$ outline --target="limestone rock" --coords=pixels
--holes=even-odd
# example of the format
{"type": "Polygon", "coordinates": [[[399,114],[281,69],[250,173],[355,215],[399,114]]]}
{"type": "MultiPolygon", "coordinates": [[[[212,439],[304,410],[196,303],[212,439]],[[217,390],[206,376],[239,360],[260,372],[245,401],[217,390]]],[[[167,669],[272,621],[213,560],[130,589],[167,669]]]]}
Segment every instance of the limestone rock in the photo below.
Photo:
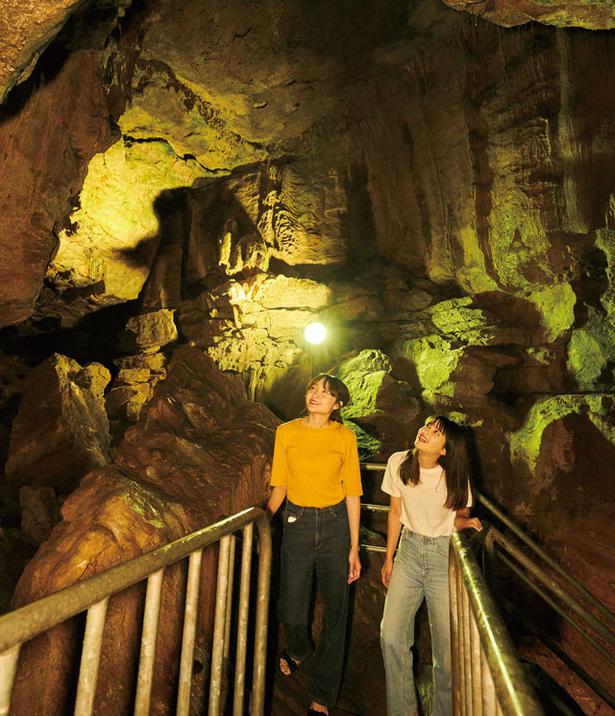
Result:
{"type": "Polygon", "coordinates": [[[56,291],[72,294],[79,290],[88,300],[83,302],[78,315],[107,306],[137,298],[147,278],[158,247],[160,218],[158,206],[160,192],[190,185],[203,172],[195,160],[179,158],[164,141],[136,143],[121,140],[91,160],[80,196],[78,209],[72,213],[65,229],[60,232],[58,249],[47,271],[47,284],[56,291]]]}
{"type": "MultiPolygon", "coordinates": [[[[143,39],[143,59],[172,67],[175,72],[201,101],[216,108],[219,119],[226,123],[229,130],[253,143],[264,145],[271,141],[297,136],[332,109],[342,88],[351,81],[359,65],[364,73],[376,72],[381,64],[371,54],[411,33],[405,24],[415,27],[404,5],[395,5],[384,13],[381,3],[371,0],[347,13],[346,8],[317,3],[304,6],[288,4],[278,6],[254,5],[244,0],[233,0],[222,7],[210,0],[197,4],[186,4],[178,0],[163,0],[143,39]]],[[[435,25],[446,11],[436,4],[428,17],[435,25]]]]}
{"type": "Polygon", "coordinates": [[[35,369],[29,376],[17,417],[13,424],[6,473],[8,479],[15,484],[54,487],[60,493],[70,492],[84,475],[92,469],[108,462],[109,428],[103,400],[103,392],[110,379],[109,370],[96,362],[82,368],[76,361],[56,353],[35,369]]]}
{"type": "MultiPolygon", "coordinates": [[[[27,567],[16,590],[15,605],[23,604],[152,549],[249,506],[263,502],[267,494],[268,470],[277,420],[264,406],[250,402],[240,381],[221,374],[199,349],[184,347],[173,352],[167,380],[160,383],[137,424],[128,430],[119,448],[115,464],[92,471],[62,505],[62,520],[27,567]]],[[[79,659],[78,636],[68,627],[55,631],[25,647],[13,697],[14,714],[61,713],[68,697],[69,676],[79,659]],[[41,688],[32,693],[32,677],[45,672],[41,688]]],[[[142,592],[131,590],[113,600],[107,620],[109,637],[103,644],[95,713],[124,713],[130,706],[134,686],[134,655],[140,636],[139,615],[142,608],[142,592]]],[[[184,572],[173,568],[165,576],[155,670],[152,711],[170,714],[174,708],[181,623],[179,600],[183,592],[184,572]]],[[[203,591],[197,635],[197,653],[205,655],[211,628],[210,584],[215,580],[215,553],[209,549],[204,557],[203,591]]]]}
{"type": "Polygon", "coordinates": [[[469,297],[440,302],[429,308],[426,313],[432,326],[437,332],[396,342],[392,350],[398,373],[415,376],[422,390],[423,398],[433,404],[438,402],[438,396],[453,398],[459,403],[470,404],[482,401],[494,386],[496,369],[520,363],[520,358],[506,349],[510,346],[526,346],[530,339],[522,327],[505,324],[497,315],[478,307],[469,297]],[[409,362],[404,370],[403,362],[409,362]]]}
{"type": "Polygon", "coordinates": [[[254,387],[269,386],[289,367],[301,358],[306,349],[303,330],[309,322],[317,319],[321,308],[325,307],[330,299],[330,288],[312,280],[260,274],[244,281],[231,281],[191,302],[186,301],[181,308],[179,322],[184,335],[207,351],[221,369],[246,374],[254,387]]]}
{"type": "Polygon", "coordinates": [[[445,4],[454,9],[471,13],[481,18],[505,27],[513,27],[534,21],[562,28],[575,27],[596,30],[607,30],[615,28],[615,10],[610,3],[595,2],[591,0],[574,0],[567,2],[556,0],[521,0],[496,0],[491,3],[469,3],[465,0],[442,0],[445,4]]]}
{"type": "MultiPolygon", "coordinates": [[[[166,377],[166,356],[161,352],[154,353],[142,353],[132,356],[124,356],[113,361],[119,369],[105,398],[107,413],[112,420],[120,422],[116,427],[123,428],[126,422],[132,423],[136,422],[143,408],[152,397],[157,383],[166,377]]],[[[177,336],[174,320],[173,311],[162,310],[157,312],[140,315],[129,320],[127,324],[128,341],[132,346],[145,350],[157,350],[159,342],[166,343],[168,339],[175,340],[177,336]]]]}
{"type": "Polygon", "coordinates": [[[134,348],[141,353],[150,354],[157,354],[161,348],[177,340],[178,336],[174,318],[174,310],[162,309],[158,311],[140,314],[129,319],[126,325],[127,336],[125,340],[126,345],[134,348]]]}
{"type": "Polygon", "coordinates": [[[71,11],[83,4],[81,0],[48,0],[42,3],[35,0],[9,0],[2,4],[0,11],[0,35],[2,42],[0,56],[0,105],[4,100],[7,94],[16,83],[27,79],[41,53],[62,27],[71,11]]]}
{"type": "Polygon", "coordinates": [[[392,378],[392,363],[389,357],[379,350],[364,350],[354,355],[348,356],[330,370],[342,379],[349,389],[351,396],[351,403],[341,411],[344,419],[350,421],[350,426],[358,426],[357,433],[360,453],[363,458],[376,459],[380,456],[388,456],[392,452],[406,447],[410,437],[416,429],[416,421],[420,408],[416,390],[408,384],[392,378]]]}
{"type": "MultiPolygon", "coordinates": [[[[611,528],[615,489],[611,468],[615,455],[615,394],[577,394],[539,397],[529,411],[523,425],[510,436],[510,444],[516,479],[515,495],[510,495],[509,502],[518,521],[532,527],[540,544],[580,581],[590,592],[610,609],[615,607],[611,576],[615,567],[613,556],[611,528]]],[[[586,669],[590,668],[597,679],[607,686],[612,683],[612,671],[604,661],[595,659],[595,653],[569,624],[562,624],[559,635],[563,648],[575,655],[575,660],[586,669]]]]}
{"type": "Polygon", "coordinates": [[[72,199],[78,192],[87,169],[87,162],[96,152],[104,150],[111,142],[110,112],[99,74],[99,57],[96,52],[80,51],[70,55],[49,82],[27,89],[19,112],[8,112],[0,127],[0,153],[4,157],[0,169],[0,185],[11,188],[0,196],[0,288],[1,326],[11,325],[32,315],[34,302],[41,289],[48,262],[55,245],[54,228],[69,211],[72,199]]]}
{"type": "Polygon", "coordinates": [[[266,160],[267,152],[263,146],[248,141],[228,127],[221,116],[223,112],[214,104],[203,89],[173,71],[173,67],[152,57],[146,58],[142,56],[136,63],[132,83],[133,90],[131,103],[119,120],[119,125],[124,135],[140,140],[162,141],[168,144],[178,158],[192,156],[205,171],[216,175],[230,171],[235,167],[266,160]]]}
{"type": "Polygon", "coordinates": [[[32,544],[38,546],[48,538],[53,528],[60,520],[60,506],[53,488],[44,486],[38,487],[24,486],[19,489],[19,499],[22,513],[21,522],[21,531],[25,539],[32,544]]]}
{"type": "Polygon", "coordinates": [[[611,78],[615,69],[615,52],[600,41],[598,33],[559,33],[543,26],[511,33],[487,24],[460,23],[447,37],[451,52],[444,58],[440,46],[424,49],[406,73],[391,73],[366,86],[352,98],[358,146],[364,147],[373,224],[380,253],[417,275],[422,267],[436,284],[454,281],[469,295],[500,291],[535,304],[546,342],[565,336],[572,326],[580,292],[598,290],[603,279],[601,273],[586,274],[583,256],[591,244],[613,243],[599,238],[608,228],[612,173],[603,167],[614,124],[599,97],[613,98],[611,78]],[[592,54],[597,69],[590,91],[582,76],[592,54]],[[591,140],[576,128],[594,124],[594,116],[600,139],[591,140]],[[554,112],[559,117],[557,134],[550,134],[554,112]],[[588,191],[588,186],[602,187],[597,193],[588,191]],[[487,55],[499,58],[485,65],[487,55]]]}
{"type": "Polygon", "coordinates": [[[148,382],[126,385],[122,385],[115,383],[113,388],[110,390],[105,399],[105,406],[110,419],[115,420],[121,420],[131,422],[136,422],[143,408],[151,397],[151,390],[148,382]]]}

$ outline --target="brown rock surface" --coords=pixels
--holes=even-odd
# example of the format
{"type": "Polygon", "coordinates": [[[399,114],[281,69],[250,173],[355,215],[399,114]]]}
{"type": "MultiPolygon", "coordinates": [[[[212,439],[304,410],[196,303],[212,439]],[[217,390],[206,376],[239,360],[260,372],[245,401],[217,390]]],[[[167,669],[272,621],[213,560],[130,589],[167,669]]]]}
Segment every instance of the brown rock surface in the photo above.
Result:
{"type": "Polygon", "coordinates": [[[4,100],[7,94],[16,83],[27,79],[41,53],[62,27],[73,10],[84,4],[84,0],[46,0],[42,2],[35,0],[8,0],[3,2],[0,11],[0,105],[4,100]]]}
{"type": "Polygon", "coordinates": [[[442,0],[446,5],[457,10],[471,13],[483,19],[505,27],[512,27],[535,21],[560,27],[577,27],[595,30],[607,30],[615,28],[615,7],[609,2],[586,0],[576,0],[564,2],[560,0],[542,0],[538,2],[531,0],[495,0],[489,3],[479,2],[468,2],[468,0],[442,0]]]}
{"type": "Polygon", "coordinates": [[[104,406],[103,392],[111,376],[104,366],[94,363],[82,368],[75,360],[55,354],[29,374],[18,413],[13,424],[6,473],[8,480],[17,485],[50,486],[65,494],[70,492],[89,471],[106,463],[109,458],[109,428],[104,406]]]}
{"type": "Polygon", "coordinates": [[[126,325],[126,343],[142,354],[154,354],[159,352],[160,348],[177,340],[178,334],[174,319],[174,311],[166,309],[147,313],[142,313],[129,319],[126,325]]]}
{"type": "Polygon", "coordinates": [[[19,498],[21,509],[21,531],[24,539],[34,545],[38,546],[48,538],[53,528],[60,520],[60,504],[53,488],[44,486],[37,487],[29,486],[22,486],[19,491],[19,498]]]}
{"type": "MultiPolygon", "coordinates": [[[[179,348],[172,357],[167,380],[161,382],[137,425],[127,431],[114,464],[90,473],[62,506],[62,521],[43,544],[21,578],[15,596],[15,605],[26,603],[170,541],[220,518],[264,500],[276,420],[263,406],[247,401],[241,381],[222,375],[201,352],[193,348],[179,348]]],[[[27,650],[14,695],[15,714],[61,713],[67,698],[66,674],[70,673],[74,645],[69,628],[53,630],[47,638],[37,640],[27,650]],[[33,695],[30,688],[32,674],[46,673],[44,685],[33,695]]],[[[113,601],[108,619],[109,638],[104,644],[95,714],[126,714],[131,696],[134,648],[140,619],[135,615],[140,592],[133,590],[113,601]]],[[[171,699],[175,686],[179,609],[178,600],[182,593],[180,571],[171,569],[164,590],[156,674],[153,701],[154,713],[172,713],[171,699]]],[[[210,616],[209,595],[214,555],[208,555],[204,572],[203,625],[205,632],[210,616]]],[[[205,659],[209,648],[206,633],[200,633],[198,651],[205,659]]]]}
{"type": "Polygon", "coordinates": [[[17,323],[32,314],[34,302],[40,292],[47,267],[56,243],[54,234],[79,190],[87,169],[88,159],[111,143],[108,102],[102,87],[98,54],[88,51],[80,51],[70,55],[57,67],[50,68],[50,77],[35,87],[31,82],[19,90],[23,95],[20,106],[0,109],[0,153],[3,158],[0,168],[0,183],[4,189],[0,198],[0,327],[17,323]]]}

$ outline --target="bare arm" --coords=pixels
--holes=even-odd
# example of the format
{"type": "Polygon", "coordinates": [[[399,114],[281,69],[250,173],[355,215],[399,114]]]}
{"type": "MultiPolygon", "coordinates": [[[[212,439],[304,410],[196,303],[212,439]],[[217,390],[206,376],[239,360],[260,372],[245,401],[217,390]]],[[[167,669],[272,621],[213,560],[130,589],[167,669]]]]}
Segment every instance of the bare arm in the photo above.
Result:
{"type": "Polygon", "coordinates": [[[454,527],[456,531],[460,531],[472,528],[478,531],[482,530],[482,524],[478,518],[470,516],[470,507],[466,507],[456,511],[455,516],[454,527]]]}
{"type": "Polygon", "coordinates": [[[393,568],[393,560],[402,527],[401,518],[401,497],[390,496],[390,507],[387,519],[387,540],[385,561],[381,571],[381,578],[384,586],[388,588],[393,568]]]}
{"type": "Polygon", "coordinates": [[[350,534],[350,548],[348,560],[349,564],[348,582],[349,584],[355,581],[360,577],[361,569],[361,565],[359,553],[360,502],[360,496],[346,496],[346,503],[350,534]]]}
{"type": "Polygon", "coordinates": [[[272,518],[286,498],[287,490],[287,486],[273,486],[266,507],[266,511],[270,518],[272,518]]]}

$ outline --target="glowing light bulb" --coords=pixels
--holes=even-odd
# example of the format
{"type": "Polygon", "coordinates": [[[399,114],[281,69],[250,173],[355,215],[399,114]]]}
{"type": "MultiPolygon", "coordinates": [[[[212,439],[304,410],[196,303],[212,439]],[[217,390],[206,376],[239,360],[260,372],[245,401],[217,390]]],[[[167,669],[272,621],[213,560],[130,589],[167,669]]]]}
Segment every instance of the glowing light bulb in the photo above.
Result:
{"type": "Polygon", "coordinates": [[[319,345],[325,340],[327,332],[325,326],[318,322],[311,322],[306,327],[304,331],[305,338],[310,344],[319,345]]]}

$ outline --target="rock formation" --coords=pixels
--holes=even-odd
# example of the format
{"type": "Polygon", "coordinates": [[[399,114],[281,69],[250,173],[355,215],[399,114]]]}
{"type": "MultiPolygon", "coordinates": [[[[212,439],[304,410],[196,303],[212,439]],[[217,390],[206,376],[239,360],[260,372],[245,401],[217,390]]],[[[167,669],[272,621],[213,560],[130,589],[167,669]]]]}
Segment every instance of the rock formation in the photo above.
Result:
{"type": "MultiPolygon", "coordinates": [[[[262,495],[273,420],[266,416],[254,457],[226,438],[241,429],[237,410],[267,415],[246,400],[238,385],[286,419],[302,410],[302,391],[311,373],[334,368],[348,380],[355,398],[345,415],[357,431],[364,455],[380,458],[406,446],[421,419],[432,412],[449,411],[472,426],[480,465],[476,482],[525,525],[553,550],[608,601],[606,532],[598,528],[582,551],[572,544],[590,520],[606,524],[612,507],[592,498],[611,478],[607,459],[615,443],[611,414],[615,379],[615,44],[613,8],[600,1],[389,2],[285,3],[92,0],[17,4],[11,0],[0,11],[0,184],[0,454],[7,463],[0,491],[2,528],[23,529],[32,544],[45,537],[60,499],[96,466],[63,505],[64,520],[42,544],[36,564],[48,565],[51,547],[65,539],[107,547],[101,567],[146,549],[262,495]],[[102,526],[115,510],[142,526],[134,540],[123,527],[113,541],[102,526]],[[234,499],[225,480],[202,478],[220,460],[240,470],[234,499]],[[306,344],[302,329],[315,318],[328,325],[329,340],[317,349],[306,344]],[[97,388],[84,386],[92,363],[102,364],[97,388]],[[71,532],[75,514],[90,510],[91,522],[71,532]],[[192,477],[186,482],[172,467],[175,453],[192,477]],[[191,381],[188,366],[208,376],[205,388],[191,381]],[[82,411],[93,417],[92,431],[81,431],[82,411]],[[237,416],[237,424],[217,421],[221,410],[237,416]],[[214,377],[208,360],[233,379],[214,377]],[[566,499],[571,492],[583,500],[577,508],[566,499]],[[65,361],[63,388],[56,380],[65,361]]],[[[32,598],[58,586],[31,567],[22,580],[20,599],[32,598]]],[[[362,596],[378,606],[376,568],[362,596]]],[[[356,612],[367,642],[376,644],[367,613],[356,612]]],[[[82,575],[67,563],[62,585],[82,575]]],[[[65,698],[49,693],[49,705],[65,698]]]]}
{"type": "Polygon", "coordinates": [[[90,470],[104,465],[109,459],[109,429],[103,394],[110,379],[109,371],[101,364],[91,364],[83,368],[74,360],[55,354],[31,372],[12,429],[8,460],[5,469],[8,480],[15,484],[53,487],[63,494],[68,494],[90,470]]]}
{"type": "MultiPolygon", "coordinates": [[[[154,396],[136,425],[128,430],[113,463],[90,473],[62,505],[62,520],[28,565],[18,585],[13,602],[17,607],[166,543],[251,505],[262,503],[266,496],[267,477],[276,419],[264,406],[247,401],[241,381],[222,375],[198,349],[185,347],[174,352],[167,379],[158,385],[154,396]]],[[[74,624],[58,628],[28,645],[14,695],[12,712],[27,714],[63,713],[70,695],[70,675],[75,666],[74,624]],[[45,673],[45,682],[33,695],[31,687],[32,674],[45,673]]],[[[96,713],[125,713],[132,697],[134,655],[139,639],[141,589],[122,594],[112,602],[103,648],[96,713]]],[[[170,569],[165,583],[156,670],[166,677],[157,679],[152,708],[156,713],[172,713],[176,685],[182,584],[181,571],[170,569]]],[[[212,551],[207,557],[203,575],[203,602],[197,658],[206,661],[210,649],[211,609],[209,584],[215,564],[212,551]]]]}

